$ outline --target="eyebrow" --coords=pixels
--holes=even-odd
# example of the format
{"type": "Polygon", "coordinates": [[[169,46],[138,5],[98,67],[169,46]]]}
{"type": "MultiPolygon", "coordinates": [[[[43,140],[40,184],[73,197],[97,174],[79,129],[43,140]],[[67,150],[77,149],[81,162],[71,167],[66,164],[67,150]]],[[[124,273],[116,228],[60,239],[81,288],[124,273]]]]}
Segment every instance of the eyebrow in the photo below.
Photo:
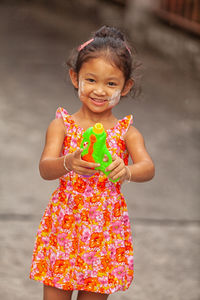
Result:
{"type": "MultiPolygon", "coordinates": [[[[106,78],[106,80],[116,80],[117,82],[118,78],[116,77],[108,77],[110,78],[106,78]]],[[[86,76],[91,76],[96,77],[96,75],[92,73],[86,73],[86,76]]]]}
{"type": "Polygon", "coordinates": [[[86,76],[94,76],[95,78],[96,75],[92,73],[86,73],[86,76]]]}
{"type": "Polygon", "coordinates": [[[116,77],[110,77],[106,79],[109,80],[116,80],[117,82],[118,78],[116,77]]]}

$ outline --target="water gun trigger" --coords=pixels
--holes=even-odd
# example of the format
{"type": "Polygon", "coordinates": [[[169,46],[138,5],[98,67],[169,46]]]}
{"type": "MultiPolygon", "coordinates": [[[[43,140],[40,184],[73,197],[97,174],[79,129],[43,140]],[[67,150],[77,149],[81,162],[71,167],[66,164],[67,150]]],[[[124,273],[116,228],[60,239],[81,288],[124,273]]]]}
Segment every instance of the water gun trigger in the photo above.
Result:
{"type": "MultiPolygon", "coordinates": [[[[94,168],[101,171],[107,176],[109,175],[111,171],[106,171],[106,169],[112,162],[112,157],[110,153],[107,148],[105,149],[104,147],[104,150],[103,157],[101,161],[99,161],[100,165],[100,167],[94,168]]],[[[116,180],[112,180],[109,178],[110,181],[114,182],[118,181],[118,179],[116,180]]]]}
{"type": "Polygon", "coordinates": [[[107,162],[109,159],[108,155],[105,154],[103,160],[105,162],[107,162]]]}

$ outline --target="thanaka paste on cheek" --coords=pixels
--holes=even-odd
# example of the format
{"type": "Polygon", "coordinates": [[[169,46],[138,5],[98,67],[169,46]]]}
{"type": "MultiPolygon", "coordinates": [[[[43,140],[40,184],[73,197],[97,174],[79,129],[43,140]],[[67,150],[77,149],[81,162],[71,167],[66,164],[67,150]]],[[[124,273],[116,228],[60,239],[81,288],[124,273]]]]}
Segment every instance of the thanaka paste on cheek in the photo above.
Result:
{"type": "Polygon", "coordinates": [[[79,81],[78,94],[79,98],[80,98],[82,93],[84,92],[84,81],[80,79],[79,81]]]}
{"type": "Polygon", "coordinates": [[[114,106],[117,104],[118,104],[119,101],[121,96],[121,92],[120,90],[116,90],[111,97],[108,98],[109,103],[109,107],[113,107],[114,106]]]}

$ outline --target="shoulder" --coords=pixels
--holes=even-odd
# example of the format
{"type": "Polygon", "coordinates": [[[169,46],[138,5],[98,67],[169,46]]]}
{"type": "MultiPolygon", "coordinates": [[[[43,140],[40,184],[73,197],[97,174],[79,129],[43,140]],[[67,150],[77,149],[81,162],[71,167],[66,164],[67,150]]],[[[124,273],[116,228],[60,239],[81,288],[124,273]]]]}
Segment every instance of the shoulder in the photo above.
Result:
{"type": "Polygon", "coordinates": [[[127,142],[131,140],[131,141],[142,140],[143,140],[143,138],[142,134],[139,132],[140,131],[133,126],[130,126],[127,131],[124,137],[125,142],[127,142]]]}
{"type": "Polygon", "coordinates": [[[52,120],[48,127],[47,132],[48,133],[53,133],[57,132],[58,134],[58,132],[62,134],[63,133],[64,135],[65,131],[65,127],[64,122],[62,118],[54,118],[56,119],[52,120]]]}

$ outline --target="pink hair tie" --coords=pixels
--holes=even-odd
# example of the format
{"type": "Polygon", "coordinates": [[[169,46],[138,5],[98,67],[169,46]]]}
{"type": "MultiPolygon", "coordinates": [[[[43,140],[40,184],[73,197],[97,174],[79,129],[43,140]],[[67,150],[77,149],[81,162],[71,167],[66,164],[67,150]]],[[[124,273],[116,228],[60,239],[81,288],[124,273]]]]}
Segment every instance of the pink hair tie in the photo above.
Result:
{"type": "Polygon", "coordinates": [[[79,46],[78,49],[79,52],[89,44],[93,41],[94,41],[94,38],[93,38],[89,40],[79,46]]]}
{"type": "Polygon", "coordinates": [[[128,47],[126,43],[125,42],[125,46],[131,56],[131,51],[129,47],[128,47]]]}
{"type": "MultiPolygon", "coordinates": [[[[79,46],[78,49],[79,52],[84,49],[87,45],[94,41],[94,38],[93,38],[89,40],[79,46]]],[[[130,55],[131,55],[131,51],[129,47],[128,47],[126,43],[124,43],[126,48],[130,55]]]]}

